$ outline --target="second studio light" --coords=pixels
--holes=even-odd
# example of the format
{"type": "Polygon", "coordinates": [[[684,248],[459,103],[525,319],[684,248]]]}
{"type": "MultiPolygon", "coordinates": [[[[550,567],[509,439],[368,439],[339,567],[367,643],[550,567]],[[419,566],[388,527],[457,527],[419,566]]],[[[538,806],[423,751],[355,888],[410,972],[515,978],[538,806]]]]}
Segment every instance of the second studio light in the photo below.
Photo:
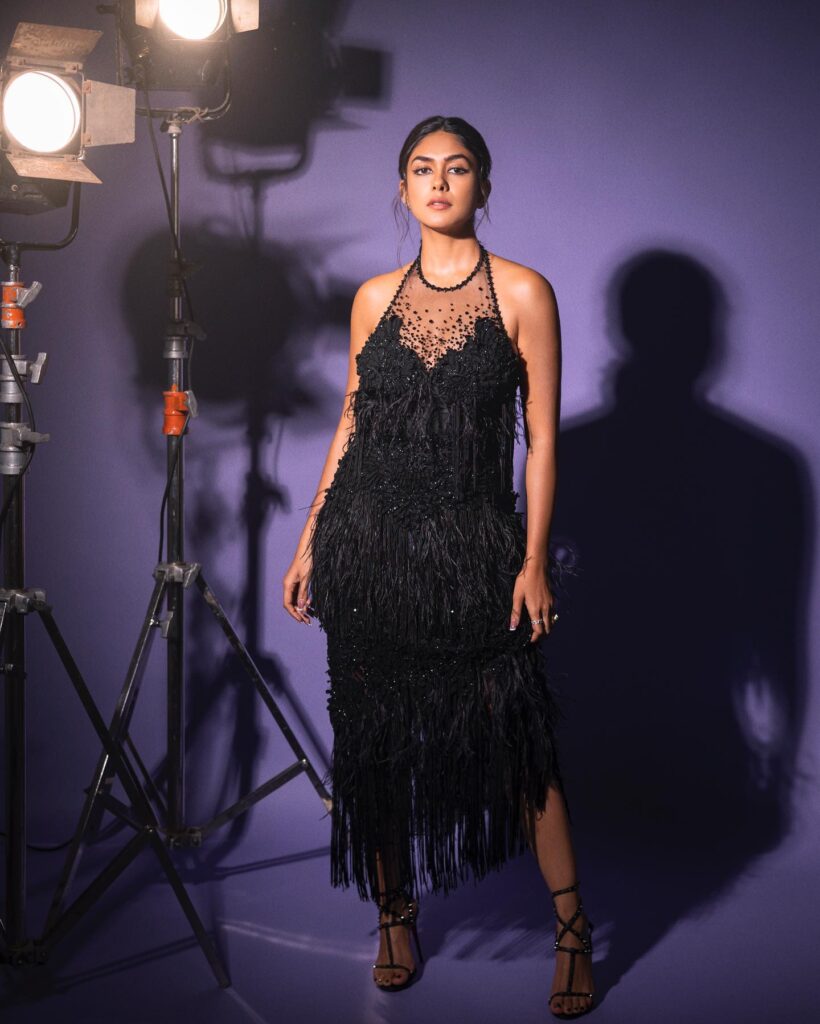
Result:
{"type": "Polygon", "coordinates": [[[228,61],[228,41],[232,35],[255,30],[259,28],[259,0],[122,0],[117,6],[118,29],[130,62],[127,66],[121,65],[121,81],[139,88],[166,91],[187,91],[213,85],[221,80],[228,61]]]}

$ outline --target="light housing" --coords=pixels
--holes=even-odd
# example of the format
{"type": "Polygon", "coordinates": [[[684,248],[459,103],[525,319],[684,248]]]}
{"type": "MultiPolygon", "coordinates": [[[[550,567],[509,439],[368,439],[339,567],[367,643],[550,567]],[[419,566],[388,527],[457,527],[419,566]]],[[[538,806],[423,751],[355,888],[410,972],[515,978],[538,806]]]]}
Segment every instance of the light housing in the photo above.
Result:
{"type": "Polygon", "coordinates": [[[215,85],[224,75],[228,62],[228,41],[232,35],[256,30],[259,26],[259,0],[201,0],[195,5],[189,0],[125,0],[117,7],[119,31],[130,60],[130,66],[122,70],[122,81],[150,90],[169,91],[189,91],[215,85]]]}
{"type": "Polygon", "coordinates": [[[89,80],[83,74],[83,63],[102,35],[99,31],[20,22],[17,27],[8,52],[0,67],[0,148],[16,174],[23,178],[99,183],[99,178],[83,163],[87,148],[103,145],[133,142],[135,137],[135,94],[132,89],[89,80]]]}

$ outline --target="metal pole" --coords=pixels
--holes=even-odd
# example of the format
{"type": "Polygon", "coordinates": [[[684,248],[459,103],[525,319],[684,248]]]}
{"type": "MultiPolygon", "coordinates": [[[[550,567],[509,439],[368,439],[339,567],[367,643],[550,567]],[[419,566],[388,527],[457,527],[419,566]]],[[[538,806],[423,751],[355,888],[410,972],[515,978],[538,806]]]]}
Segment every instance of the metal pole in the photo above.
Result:
{"type": "MultiPolygon", "coordinates": [[[[184,687],[184,589],[182,583],[172,581],[168,586],[167,608],[169,625],[167,635],[167,674],[168,826],[172,831],[185,829],[185,802],[184,687]]],[[[167,435],[167,465],[170,482],[167,510],[167,561],[172,564],[184,561],[183,526],[184,435],[167,435]]],[[[171,147],[171,189],[172,221],[176,238],[172,254],[175,264],[175,273],[171,275],[171,319],[174,325],[183,325],[183,308],[182,267],[180,263],[180,149],[181,123],[171,122],[168,128],[171,147]]],[[[179,333],[183,340],[177,356],[168,360],[169,389],[185,390],[187,386],[186,374],[188,350],[183,328],[179,333]]]]}
{"type": "MultiPolygon", "coordinates": [[[[2,668],[5,679],[6,784],[6,942],[9,948],[26,940],[26,841],[26,765],[25,636],[24,615],[6,614],[3,635],[2,668]]],[[[5,589],[14,590],[24,587],[24,480],[11,473],[5,473],[2,487],[4,503],[11,489],[15,489],[8,511],[3,533],[3,584],[5,589]]],[[[9,423],[19,423],[21,412],[20,403],[4,403],[4,420],[9,423]]],[[[9,329],[9,352],[15,359],[20,353],[20,329],[9,329]]],[[[20,264],[13,259],[9,263],[9,281],[19,281],[20,264]]]]}

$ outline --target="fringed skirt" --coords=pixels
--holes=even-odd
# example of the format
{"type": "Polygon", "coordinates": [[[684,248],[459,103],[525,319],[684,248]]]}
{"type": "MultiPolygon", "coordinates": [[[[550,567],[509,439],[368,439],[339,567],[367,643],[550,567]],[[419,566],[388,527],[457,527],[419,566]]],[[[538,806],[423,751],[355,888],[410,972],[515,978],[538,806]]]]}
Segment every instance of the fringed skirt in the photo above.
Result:
{"type": "MultiPolygon", "coordinates": [[[[540,646],[530,643],[532,629],[526,609],[516,630],[509,629],[514,583],[524,561],[526,538],[520,514],[488,501],[437,509],[409,526],[386,513],[376,515],[367,491],[333,487],[317,515],[312,536],[311,598],[314,612],[328,638],[328,708],[334,739],[328,782],[334,795],[331,816],[331,882],[335,887],[355,885],[362,900],[374,900],[379,892],[376,851],[390,867],[390,883],[414,891],[448,892],[471,875],[476,881],[533,845],[534,816],[543,811],[551,782],[563,791],[554,732],[561,713],[540,646]]],[[[560,563],[550,558],[550,587],[560,587],[560,563]]]]}

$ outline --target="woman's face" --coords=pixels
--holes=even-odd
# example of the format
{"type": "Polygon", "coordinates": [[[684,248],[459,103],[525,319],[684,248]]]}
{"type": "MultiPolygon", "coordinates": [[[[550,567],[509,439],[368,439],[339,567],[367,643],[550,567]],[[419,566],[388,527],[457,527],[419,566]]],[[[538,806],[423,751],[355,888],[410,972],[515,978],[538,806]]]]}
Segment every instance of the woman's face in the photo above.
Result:
{"type": "Polygon", "coordinates": [[[401,197],[420,223],[442,230],[471,221],[478,206],[483,206],[476,160],[456,135],[443,131],[436,131],[423,138],[410,153],[406,168],[406,182],[400,182],[401,197]]]}

